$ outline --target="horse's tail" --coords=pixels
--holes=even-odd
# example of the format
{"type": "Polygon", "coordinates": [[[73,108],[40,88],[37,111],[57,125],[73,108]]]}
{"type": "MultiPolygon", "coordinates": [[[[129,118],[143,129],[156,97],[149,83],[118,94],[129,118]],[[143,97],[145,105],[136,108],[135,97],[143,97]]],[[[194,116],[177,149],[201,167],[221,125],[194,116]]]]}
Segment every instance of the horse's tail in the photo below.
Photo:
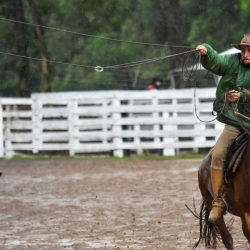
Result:
{"type": "Polygon", "coordinates": [[[204,242],[206,247],[211,249],[216,249],[217,247],[219,233],[218,228],[214,223],[209,222],[208,218],[209,216],[210,209],[206,206],[205,201],[203,200],[201,205],[200,212],[199,214],[195,212],[192,211],[188,208],[197,219],[199,220],[199,224],[200,232],[198,241],[195,243],[193,249],[197,248],[200,243],[203,242],[204,242]]]}

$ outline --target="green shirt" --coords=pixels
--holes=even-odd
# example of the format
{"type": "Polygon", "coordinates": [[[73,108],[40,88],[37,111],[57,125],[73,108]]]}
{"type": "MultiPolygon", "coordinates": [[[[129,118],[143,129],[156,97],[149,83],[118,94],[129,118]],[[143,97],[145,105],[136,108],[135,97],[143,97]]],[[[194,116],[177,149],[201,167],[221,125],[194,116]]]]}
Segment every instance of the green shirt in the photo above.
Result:
{"type": "MultiPolygon", "coordinates": [[[[211,46],[207,44],[203,44],[207,49],[207,55],[201,57],[201,62],[203,67],[215,74],[221,76],[221,78],[218,84],[216,91],[216,102],[223,106],[225,102],[225,93],[232,89],[240,91],[240,99],[237,108],[239,112],[246,116],[250,117],[250,106],[247,102],[243,89],[250,90],[250,68],[248,68],[242,63],[241,58],[241,54],[239,53],[227,55],[221,55],[216,52],[211,46]]],[[[246,119],[241,119],[235,115],[232,108],[235,108],[233,104],[229,104],[229,107],[226,108],[225,115],[228,119],[220,120],[218,116],[218,120],[228,124],[239,126],[243,125],[249,128],[250,121],[246,119]]]]}

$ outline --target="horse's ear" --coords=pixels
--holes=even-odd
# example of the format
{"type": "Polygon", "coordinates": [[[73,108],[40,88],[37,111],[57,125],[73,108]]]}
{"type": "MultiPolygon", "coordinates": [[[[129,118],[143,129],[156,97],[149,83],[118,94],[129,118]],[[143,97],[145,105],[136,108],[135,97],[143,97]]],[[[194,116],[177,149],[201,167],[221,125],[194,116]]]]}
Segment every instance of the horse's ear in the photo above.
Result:
{"type": "Polygon", "coordinates": [[[249,91],[246,89],[244,89],[243,92],[245,94],[246,100],[249,104],[250,102],[250,91],[249,91]]]}

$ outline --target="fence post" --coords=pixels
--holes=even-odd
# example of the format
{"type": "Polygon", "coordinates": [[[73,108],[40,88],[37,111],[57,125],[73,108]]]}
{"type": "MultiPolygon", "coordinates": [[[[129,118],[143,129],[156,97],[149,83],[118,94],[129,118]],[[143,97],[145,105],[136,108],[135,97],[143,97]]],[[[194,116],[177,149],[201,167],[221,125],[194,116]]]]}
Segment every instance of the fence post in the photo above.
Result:
{"type": "MultiPolygon", "coordinates": [[[[164,121],[163,130],[164,134],[163,141],[163,156],[175,156],[176,152],[175,143],[175,139],[173,135],[173,132],[177,130],[177,127],[174,123],[173,125],[173,120],[177,117],[177,113],[176,111],[173,111],[169,112],[163,112],[162,116],[164,121]]],[[[177,103],[176,98],[175,100],[173,97],[171,106],[174,107],[175,107],[177,103]]]]}
{"type": "MultiPolygon", "coordinates": [[[[165,121],[163,127],[164,136],[163,139],[163,156],[175,156],[175,149],[174,144],[175,140],[174,139],[171,135],[171,131],[175,131],[173,130],[177,128],[176,127],[175,125],[165,125],[165,121]]],[[[164,112],[163,115],[163,119],[165,120],[169,120],[170,116],[171,115],[167,112],[164,112]]]]}
{"type": "Polygon", "coordinates": [[[13,157],[14,154],[11,139],[11,122],[12,118],[11,115],[11,111],[12,109],[10,104],[8,105],[6,105],[6,109],[5,112],[6,116],[5,129],[5,154],[6,158],[10,158],[13,157]]]}
{"type": "MultiPolygon", "coordinates": [[[[137,147],[136,152],[137,155],[141,155],[143,154],[143,150],[142,145],[140,142],[140,137],[136,136],[135,135],[134,142],[134,143],[136,146],[137,147]]],[[[134,134],[136,135],[140,133],[140,126],[141,125],[137,124],[135,125],[134,126],[134,134]]]]}
{"type": "Polygon", "coordinates": [[[122,145],[122,140],[121,136],[122,136],[121,124],[119,124],[119,120],[121,120],[121,115],[119,111],[120,103],[120,101],[118,97],[116,96],[115,95],[112,102],[113,110],[112,117],[112,121],[113,125],[112,130],[115,136],[113,138],[113,144],[114,146],[113,155],[116,157],[122,158],[124,154],[123,149],[121,149],[122,145]]]}
{"type": "Polygon", "coordinates": [[[205,131],[205,125],[203,124],[198,124],[200,123],[194,125],[195,132],[196,131],[199,135],[195,136],[194,140],[197,146],[197,147],[193,149],[195,153],[198,153],[199,151],[199,146],[204,144],[206,141],[206,137],[205,133],[203,136],[202,133],[203,135],[202,131],[205,131]]]}
{"type": "MultiPolygon", "coordinates": [[[[156,95],[152,97],[152,104],[154,109],[153,114],[153,118],[155,121],[159,121],[160,113],[159,115],[158,106],[158,99],[156,95]]],[[[154,135],[157,134],[159,135],[160,130],[160,126],[159,122],[155,123],[154,122],[153,129],[153,133],[154,135]]],[[[160,137],[158,136],[154,136],[154,143],[160,145],[160,137]]]]}
{"type": "Polygon", "coordinates": [[[76,122],[78,118],[77,113],[76,115],[76,110],[78,105],[77,100],[73,99],[69,99],[68,102],[68,124],[69,142],[69,152],[70,156],[74,156],[75,154],[75,143],[77,139],[76,140],[75,131],[76,133],[75,126],[76,122]]]}
{"type": "Polygon", "coordinates": [[[32,98],[32,112],[33,134],[33,147],[32,151],[34,154],[38,154],[41,147],[42,140],[41,135],[42,137],[42,113],[41,115],[42,108],[42,104],[38,97],[36,98],[32,98]]]}
{"type": "Polygon", "coordinates": [[[107,139],[108,135],[107,133],[108,131],[107,121],[108,117],[107,113],[108,103],[108,99],[106,98],[103,102],[102,108],[103,108],[102,118],[105,122],[102,123],[102,131],[105,135],[102,139],[102,144],[104,145],[108,145],[108,137],[107,139]]]}

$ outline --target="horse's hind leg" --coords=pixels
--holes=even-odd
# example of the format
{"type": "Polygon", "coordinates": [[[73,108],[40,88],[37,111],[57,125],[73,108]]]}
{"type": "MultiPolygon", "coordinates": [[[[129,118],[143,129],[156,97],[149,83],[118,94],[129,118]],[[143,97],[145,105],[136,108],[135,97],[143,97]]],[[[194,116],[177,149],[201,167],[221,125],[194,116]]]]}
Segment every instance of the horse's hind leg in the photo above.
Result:
{"type": "Polygon", "coordinates": [[[224,217],[221,217],[216,223],[217,226],[220,232],[222,240],[226,248],[226,249],[231,250],[233,250],[233,239],[229,231],[226,226],[224,219],[224,217]]]}
{"type": "Polygon", "coordinates": [[[248,212],[246,212],[242,217],[241,215],[242,225],[243,232],[249,243],[250,245],[250,213],[248,212]]]}

